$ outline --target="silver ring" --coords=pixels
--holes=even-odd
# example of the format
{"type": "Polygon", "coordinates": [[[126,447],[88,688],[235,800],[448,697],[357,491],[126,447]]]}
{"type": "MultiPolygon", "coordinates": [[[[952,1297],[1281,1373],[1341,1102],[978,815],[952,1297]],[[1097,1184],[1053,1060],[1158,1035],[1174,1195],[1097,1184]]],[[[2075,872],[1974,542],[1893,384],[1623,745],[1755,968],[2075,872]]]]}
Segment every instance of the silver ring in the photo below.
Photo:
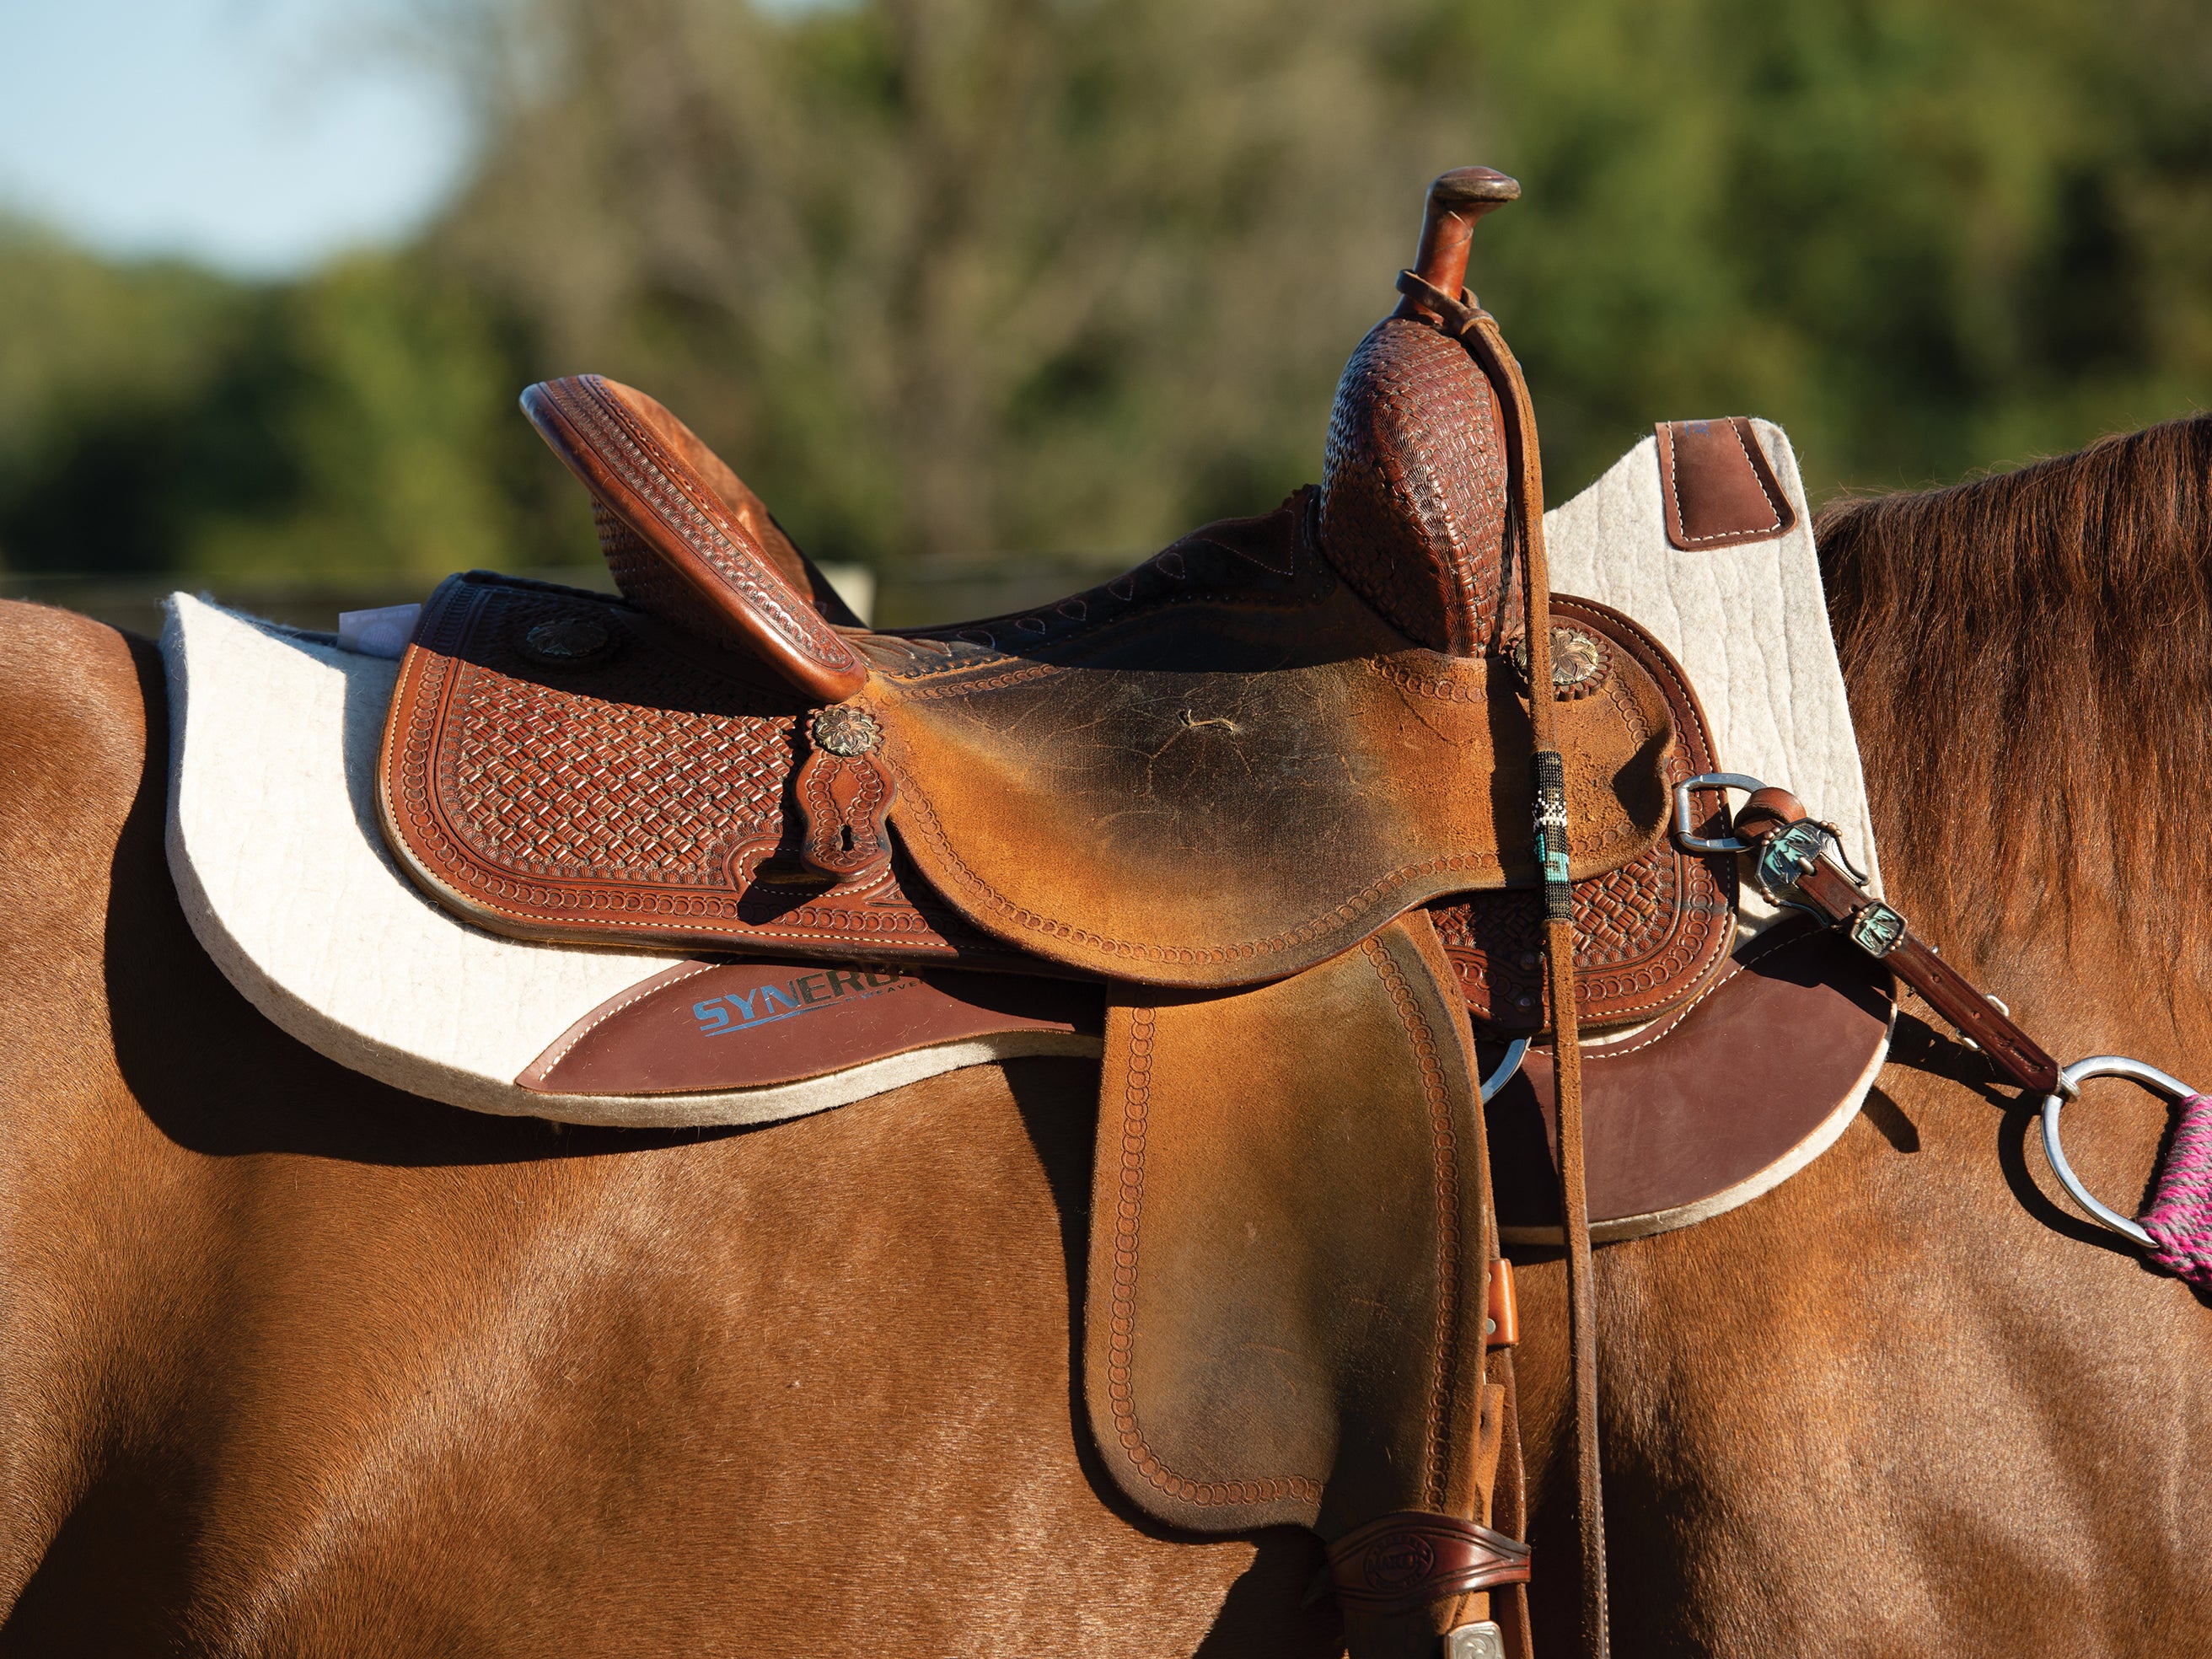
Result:
{"type": "Polygon", "coordinates": [[[2058,1089],[2045,1097],[2041,1110],[2043,1140],[2051,1166],[2068,1191],[2097,1221],[2143,1247],[2154,1249],[2155,1242],[2138,1223],[2113,1211],[2089,1193],[2071,1169],[2059,1142],[2059,1119],[2064,1099],[2076,1095],[2080,1083],[2096,1077],[2123,1076],[2175,1100],[2198,1093],[2184,1082],[2141,1061],[2118,1055],[2100,1055],[2081,1060],[2061,1070],[2058,1089]]]}

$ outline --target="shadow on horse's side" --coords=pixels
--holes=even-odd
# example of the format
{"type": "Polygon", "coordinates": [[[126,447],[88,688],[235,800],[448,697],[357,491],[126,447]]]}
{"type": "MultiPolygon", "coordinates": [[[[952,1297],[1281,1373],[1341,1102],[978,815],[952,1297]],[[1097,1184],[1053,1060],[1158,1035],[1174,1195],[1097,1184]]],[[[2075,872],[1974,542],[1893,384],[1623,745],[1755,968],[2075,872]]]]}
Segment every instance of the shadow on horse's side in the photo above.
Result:
{"type": "MultiPolygon", "coordinates": [[[[1341,1645],[1316,1540],[1293,1529],[1201,1541],[1139,1517],[1099,1467],[1078,1391],[1096,1076],[1089,1063],[1034,1059],[947,1074],[824,1115],[746,1131],[665,1133],[556,1127],[430,1105],[343,1070],[282,1036],[225,984],[189,934],[162,857],[166,713],[151,647],[60,611],[8,605],[0,627],[0,1653],[815,1653],[1328,1655],[1341,1645]]],[[[1600,1251],[1613,1639],[1622,1654],[2171,1652],[2212,1623],[2197,1474],[2212,1462],[2212,1316],[2074,1214],[2029,1133],[2034,1107],[1909,1002],[1876,1092],[1833,1151],[1778,1189],[1710,1223],[1600,1251]]],[[[2187,810],[2212,763],[2212,422],[2199,418],[1944,493],[1847,505],[1821,525],[1822,552],[1894,902],[2061,1057],[2119,1049],[2198,1081],[2212,1077],[2208,843],[2187,810]]],[[[1524,1252],[1520,1379],[1534,1493],[1535,1602],[1544,1652],[1574,1650],[1562,1283],[1555,1261],[1524,1252]]],[[[2076,1168],[2123,1209],[2143,1194],[2167,1122],[2160,1102],[2104,1084],[2072,1115],[2076,1168]]]]}

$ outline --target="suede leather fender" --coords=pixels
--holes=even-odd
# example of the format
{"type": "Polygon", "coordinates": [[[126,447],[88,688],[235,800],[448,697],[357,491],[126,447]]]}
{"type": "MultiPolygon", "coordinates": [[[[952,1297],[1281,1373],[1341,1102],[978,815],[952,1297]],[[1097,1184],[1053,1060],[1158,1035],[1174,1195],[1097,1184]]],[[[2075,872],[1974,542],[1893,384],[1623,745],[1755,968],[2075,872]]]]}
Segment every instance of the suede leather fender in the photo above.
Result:
{"type": "Polygon", "coordinates": [[[1139,1505],[1163,1521],[1211,1533],[1299,1522],[1333,1538],[1379,1515],[1407,1509],[1462,1510],[1472,1495],[1472,1451],[1481,1388],[1488,1237],[1473,1059],[1453,972],[1425,913],[1415,912],[1304,974],[1257,988],[1204,997],[1149,998],[1125,987],[1109,1000],[1096,1168],[1086,1322],[1085,1390],[1092,1425],[1117,1482],[1139,1505]]]}

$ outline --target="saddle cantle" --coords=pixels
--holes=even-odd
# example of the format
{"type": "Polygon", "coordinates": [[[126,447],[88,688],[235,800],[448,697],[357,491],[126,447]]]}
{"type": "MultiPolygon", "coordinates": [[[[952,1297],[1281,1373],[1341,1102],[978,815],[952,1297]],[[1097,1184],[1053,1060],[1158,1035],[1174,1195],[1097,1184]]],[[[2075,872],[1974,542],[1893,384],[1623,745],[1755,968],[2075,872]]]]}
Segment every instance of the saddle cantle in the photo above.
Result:
{"type": "Polygon", "coordinates": [[[1620,1021],[1680,1002],[1725,957],[1731,876],[1661,842],[1671,783],[1712,764],[1695,701],[1664,651],[1616,612],[1565,604],[1547,617],[1534,434],[1517,368],[1460,285],[1472,223],[1518,190],[1501,175],[1468,168],[1437,180],[1406,300],[1360,343],[1339,386],[1322,482],[1265,516],[1207,526],[1103,586],[1030,613],[951,628],[875,634],[854,626],[755,496],[672,415],[640,392],[587,375],[531,388],[524,409],[590,491],[619,599],[478,574],[449,579],[428,604],[398,678],[380,767],[381,823],[394,854],[438,902],[489,928],[526,939],[1065,975],[1104,982],[1106,1012],[1085,1397],[1109,1470],[1133,1500],[1164,1520],[1213,1531],[1299,1522],[1324,1534],[1354,1652],[1383,1653],[1487,1612],[1489,1591],[1527,1577],[1514,1503],[1493,1503],[1507,1407],[1483,1336],[1500,1274],[1468,1008],[1524,1031],[1549,1020],[1523,945],[1568,902],[1618,923],[1575,983],[1576,1010],[1620,1021]],[[1531,833],[1532,799],[1568,845],[1531,833]],[[1417,1546],[1434,1570],[1400,1571],[1417,1546]]]}

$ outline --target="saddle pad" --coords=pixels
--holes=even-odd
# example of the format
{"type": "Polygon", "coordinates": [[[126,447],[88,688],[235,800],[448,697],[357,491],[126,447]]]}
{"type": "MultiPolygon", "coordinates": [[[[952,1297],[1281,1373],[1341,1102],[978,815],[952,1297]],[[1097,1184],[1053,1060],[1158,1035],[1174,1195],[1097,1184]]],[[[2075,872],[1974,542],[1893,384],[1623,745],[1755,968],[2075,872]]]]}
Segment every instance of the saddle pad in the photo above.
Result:
{"type": "MultiPolygon", "coordinates": [[[[1673,544],[1656,437],[1644,439],[1588,489],[1545,517],[1553,586],[1623,611],[1655,635],[1677,659],[1703,702],[1720,769],[1789,787],[1814,817],[1835,825],[1850,857],[1879,884],[1878,853],[1844,682],[1832,641],[1802,478],[1787,434],[1771,422],[1754,418],[1747,423],[1789,507],[1787,531],[1763,540],[1719,539],[1687,551],[1673,544]]],[[[1747,933],[1781,915],[1747,884],[1741,893],[1739,916],[1747,933]]]]}
{"type": "Polygon", "coordinates": [[[375,823],[375,757],[398,665],[179,594],[172,598],[161,642],[170,700],[171,755],[167,848],[173,880],[195,936],[231,983],[278,1027],[331,1060],[401,1089],[468,1109],[583,1123],[659,1127],[744,1124],[796,1116],[855,1101],[941,1072],[1028,1054],[1097,1053],[1097,1036],[1033,1025],[964,1034],[819,1076],[684,1094],[545,1094],[515,1081],[580,1020],[666,974],[702,967],[676,956],[521,944],[460,923],[427,898],[392,862],[375,823]]]}

